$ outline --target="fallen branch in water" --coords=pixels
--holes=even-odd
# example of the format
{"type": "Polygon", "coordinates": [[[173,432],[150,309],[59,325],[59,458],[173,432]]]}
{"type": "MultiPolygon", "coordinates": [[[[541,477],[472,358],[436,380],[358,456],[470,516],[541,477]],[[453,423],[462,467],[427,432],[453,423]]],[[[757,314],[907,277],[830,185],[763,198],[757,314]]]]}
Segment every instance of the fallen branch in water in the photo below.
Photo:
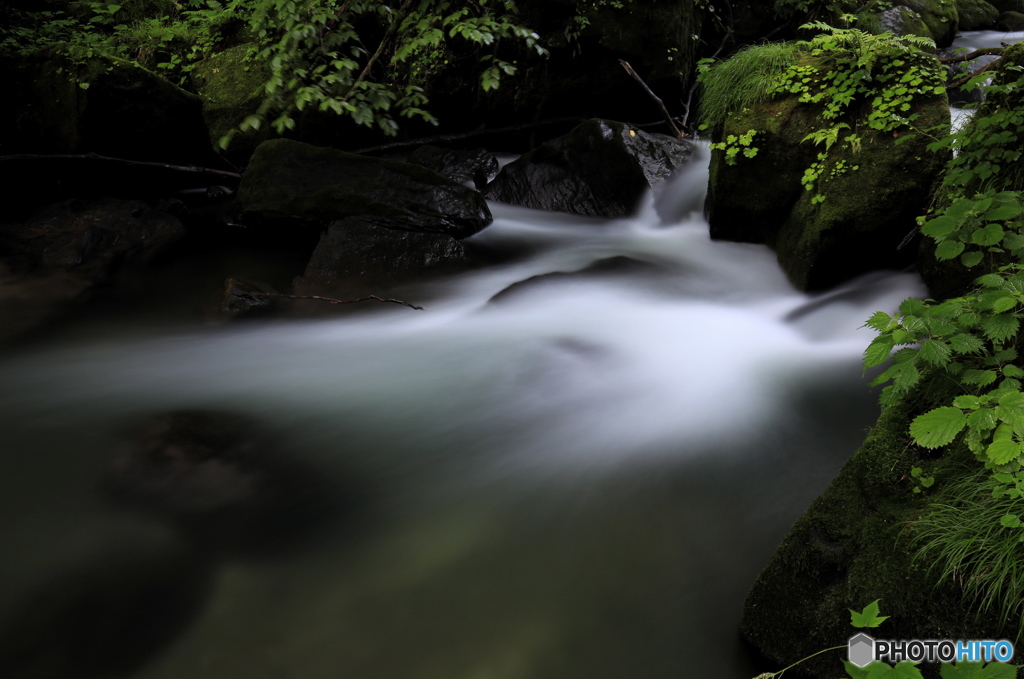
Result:
{"type": "Polygon", "coordinates": [[[660,108],[666,121],[675,134],[677,139],[682,140],[686,136],[675,123],[672,117],[665,106],[661,98],[658,97],[633,69],[627,61],[619,59],[619,62],[626,72],[639,83],[660,108]]]}
{"type": "Polygon", "coordinates": [[[948,84],[946,89],[953,89],[959,87],[968,82],[975,77],[993,68],[997,64],[1002,60],[994,60],[981,68],[958,79],[948,84]]]}
{"type": "Polygon", "coordinates": [[[976,50],[967,54],[944,58],[940,57],[938,61],[945,64],[962,62],[972,60],[982,56],[1001,56],[1004,52],[1005,48],[999,47],[985,48],[976,50]]]}
{"type": "Polygon", "coordinates": [[[141,166],[156,167],[183,172],[218,175],[238,180],[242,178],[240,173],[197,166],[185,166],[149,161],[134,160],[105,156],[94,153],[86,154],[17,154],[0,156],[0,161],[58,159],[92,160],[109,161],[132,166],[141,166]]]}
{"type": "Polygon", "coordinates": [[[424,307],[411,304],[407,302],[391,298],[382,298],[378,296],[372,295],[352,300],[341,300],[322,296],[312,295],[293,295],[276,293],[254,292],[246,292],[245,294],[258,297],[274,297],[292,299],[308,299],[324,301],[333,304],[351,304],[366,301],[376,301],[384,303],[393,303],[401,305],[417,310],[423,310],[424,307]]]}

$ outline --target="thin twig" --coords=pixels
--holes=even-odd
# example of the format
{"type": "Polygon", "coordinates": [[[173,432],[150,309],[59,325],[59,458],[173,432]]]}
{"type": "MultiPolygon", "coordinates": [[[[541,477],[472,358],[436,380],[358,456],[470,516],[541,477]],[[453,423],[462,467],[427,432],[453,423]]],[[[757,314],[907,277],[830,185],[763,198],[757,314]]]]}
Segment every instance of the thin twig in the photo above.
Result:
{"type": "Polygon", "coordinates": [[[1003,55],[1005,48],[1001,47],[993,47],[979,49],[967,54],[943,58],[938,58],[938,61],[945,64],[963,62],[972,60],[982,56],[999,56],[1003,55]]]}
{"type": "Polygon", "coordinates": [[[157,162],[133,160],[128,159],[104,156],[94,153],[86,154],[17,154],[0,156],[0,161],[35,159],[83,159],[109,161],[130,165],[141,166],[157,167],[184,172],[211,174],[237,179],[241,179],[241,173],[232,172],[197,166],[184,166],[157,162]]]}
{"type": "Polygon", "coordinates": [[[345,94],[340,100],[343,102],[347,101],[357,87],[367,76],[370,70],[383,53],[387,45],[394,36],[403,20],[413,0],[406,0],[396,14],[395,19],[382,39],[377,49],[368,62],[362,71],[345,94]]]}
{"type": "Polygon", "coordinates": [[[292,299],[310,299],[324,301],[334,304],[351,304],[360,302],[373,300],[384,303],[393,303],[405,306],[417,310],[423,310],[424,307],[411,304],[397,299],[389,298],[382,298],[375,295],[371,295],[357,299],[351,300],[341,300],[322,296],[312,295],[293,295],[276,293],[256,292],[246,292],[246,294],[259,297],[274,297],[292,299]]]}
{"type": "Polygon", "coordinates": [[[572,116],[510,126],[499,128],[486,128],[482,126],[470,132],[430,136],[402,142],[394,142],[377,146],[358,149],[350,152],[364,154],[431,143],[458,140],[493,134],[526,130],[553,124],[569,122],[583,122],[587,118],[580,116],[572,116]]]}
{"type": "Polygon", "coordinates": [[[637,81],[657,104],[660,108],[666,120],[678,139],[681,140],[686,136],[675,123],[665,106],[663,102],[638,75],[627,61],[619,59],[620,65],[625,69],[627,73],[637,81]]]}
{"type": "Polygon", "coordinates": [[[977,76],[993,68],[997,64],[1002,60],[996,60],[987,64],[981,68],[956,80],[947,85],[947,89],[953,89],[961,86],[977,76]]]}

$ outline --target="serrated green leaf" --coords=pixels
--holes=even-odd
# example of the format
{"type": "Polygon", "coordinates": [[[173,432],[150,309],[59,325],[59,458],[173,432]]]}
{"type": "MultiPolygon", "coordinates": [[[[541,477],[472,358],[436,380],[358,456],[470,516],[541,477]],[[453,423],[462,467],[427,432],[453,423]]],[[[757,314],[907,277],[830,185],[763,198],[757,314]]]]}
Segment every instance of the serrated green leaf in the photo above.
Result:
{"type": "Polygon", "coordinates": [[[907,391],[918,383],[920,379],[920,374],[918,369],[914,363],[908,361],[893,366],[895,370],[893,376],[893,386],[896,391],[902,393],[907,391]]]}
{"type": "Polygon", "coordinates": [[[865,325],[879,332],[885,331],[892,319],[890,315],[881,311],[877,311],[866,321],[865,325]]]}
{"type": "Polygon", "coordinates": [[[963,252],[965,247],[963,243],[958,241],[943,241],[936,247],[935,258],[941,261],[953,259],[958,256],[963,252]]]}
{"type": "Polygon", "coordinates": [[[982,252],[978,251],[970,251],[972,252],[967,252],[961,255],[960,260],[962,265],[968,268],[974,267],[981,262],[984,256],[982,252]]]}
{"type": "Polygon", "coordinates": [[[989,246],[997,244],[1003,239],[1004,233],[1004,228],[999,224],[995,223],[991,223],[977,230],[972,234],[971,239],[973,243],[982,246],[989,246]]]}
{"type": "Polygon", "coordinates": [[[1021,447],[1013,438],[1013,430],[1008,424],[1004,423],[998,426],[993,435],[993,440],[986,450],[986,455],[990,461],[997,465],[1006,464],[1020,455],[1021,451],[1021,447]]]}
{"type": "Polygon", "coordinates": [[[955,665],[944,663],[940,664],[940,674],[942,679],[982,679],[983,662],[959,661],[955,665]]]}
{"type": "Polygon", "coordinates": [[[865,351],[863,362],[865,367],[872,367],[880,364],[888,360],[893,349],[893,345],[879,337],[869,345],[865,351]]]}
{"type": "Polygon", "coordinates": [[[868,672],[867,679],[923,679],[921,672],[914,663],[907,661],[902,661],[893,666],[889,666],[884,663],[873,663],[867,666],[868,672]]]}
{"type": "Polygon", "coordinates": [[[921,231],[924,235],[934,238],[944,238],[957,230],[959,226],[959,222],[948,215],[942,215],[928,221],[922,226],[921,231]]]}
{"type": "Polygon", "coordinates": [[[1003,313],[1012,309],[1018,304],[1017,299],[1011,296],[1007,296],[996,299],[991,305],[991,309],[996,313],[1003,313]]]}
{"type": "Polygon", "coordinates": [[[952,351],[946,343],[932,339],[923,341],[918,352],[923,360],[935,366],[942,366],[950,362],[952,351]]]}
{"type": "Polygon", "coordinates": [[[985,215],[987,219],[995,221],[1002,221],[1011,219],[1021,214],[1024,209],[1018,202],[1014,201],[1004,203],[988,211],[985,215]]]}
{"type": "Polygon", "coordinates": [[[949,345],[956,353],[973,353],[984,349],[984,342],[976,336],[970,333],[960,333],[949,338],[949,345]]]}
{"type": "Polygon", "coordinates": [[[976,430],[986,431],[996,428],[998,421],[993,408],[984,408],[972,412],[967,418],[967,424],[971,429],[976,430]]]}
{"type": "Polygon", "coordinates": [[[979,397],[972,395],[960,395],[955,398],[953,403],[955,407],[963,409],[975,409],[979,408],[981,404],[981,400],[979,397]]]}
{"type": "Polygon", "coordinates": [[[997,379],[998,375],[994,370],[983,370],[971,369],[965,371],[961,377],[962,381],[967,384],[976,384],[982,386],[986,386],[993,383],[997,379]]]}
{"type": "Polygon", "coordinates": [[[1024,410],[1024,393],[1017,391],[1013,391],[1000,396],[998,403],[1000,407],[1013,411],[1017,411],[1024,410]]]}
{"type": "Polygon", "coordinates": [[[915,418],[910,425],[910,432],[916,443],[927,448],[936,448],[946,445],[954,440],[967,424],[967,416],[958,408],[946,406],[934,409],[915,418]]]}
{"type": "Polygon", "coordinates": [[[1013,514],[1008,514],[1000,517],[1000,523],[1003,527],[1010,528],[1018,528],[1023,525],[1020,519],[1017,515],[1013,514]]]}
{"type": "Polygon", "coordinates": [[[976,284],[983,287],[994,288],[1001,288],[1005,281],[1003,277],[995,273],[990,273],[979,277],[975,281],[976,284]]]}
{"type": "Polygon", "coordinates": [[[1024,377],[1024,370],[1015,365],[1010,364],[1004,365],[1001,369],[1002,374],[1007,377],[1024,377]]]}
{"type": "Polygon", "coordinates": [[[870,628],[877,627],[890,616],[879,616],[879,599],[877,599],[870,603],[860,612],[855,611],[852,609],[848,609],[851,614],[851,625],[856,628],[870,628]]]}
{"type": "Polygon", "coordinates": [[[1018,675],[1018,670],[1017,666],[1008,663],[992,662],[985,667],[982,674],[982,679],[1016,679],[1018,675]]]}
{"type": "Polygon", "coordinates": [[[982,329],[986,336],[995,341],[1006,341],[1015,335],[1019,328],[1019,319],[1011,315],[1005,314],[1000,314],[983,319],[981,323],[982,329]]]}
{"type": "Polygon", "coordinates": [[[911,297],[906,299],[900,304],[899,309],[900,313],[904,315],[921,315],[926,309],[926,304],[919,298],[911,297]]]}

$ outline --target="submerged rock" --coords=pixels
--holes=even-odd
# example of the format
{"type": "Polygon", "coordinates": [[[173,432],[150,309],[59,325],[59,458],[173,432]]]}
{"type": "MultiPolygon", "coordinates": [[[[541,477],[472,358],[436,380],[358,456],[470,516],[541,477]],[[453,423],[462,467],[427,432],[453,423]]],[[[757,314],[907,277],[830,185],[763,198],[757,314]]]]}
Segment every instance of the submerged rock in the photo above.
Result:
{"type": "Polygon", "coordinates": [[[434,233],[419,233],[378,225],[365,218],[351,218],[333,222],[322,236],[306,268],[305,275],[307,279],[329,280],[333,278],[419,271],[439,265],[459,262],[464,259],[464,249],[461,243],[449,235],[434,233]]]}
{"type": "Polygon", "coordinates": [[[478,190],[482,190],[499,172],[499,164],[497,158],[491,153],[483,149],[446,149],[430,145],[423,145],[416,149],[408,158],[408,162],[421,165],[460,183],[472,181],[478,190]]]}
{"type": "Polygon", "coordinates": [[[457,238],[465,238],[485,228],[493,220],[481,193],[419,165],[358,155],[284,139],[265,141],[258,147],[240,185],[239,196],[245,218],[256,221],[295,218],[321,223],[358,216],[369,223],[409,231],[444,234],[457,238]]]}
{"type": "Polygon", "coordinates": [[[155,417],[136,432],[129,447],[115,459],[103,487],[109,496],[124,506],[177,523],[191,540],[208,551],[236,553],[273,552],[298,545],[354,498],[351,494],[335,502],[328,500],[328,490],[321,479],[282,449],[271,433],[254,421],[234,413],[210,410],[179,410],[155,417]]]}
{"type": "Polygon", "coordinates": [[[691,144],[663,135],[649,134],[624,123],[593,119],[582,124],[566,135],[541,145],[504,167],[485,192],[488,198],[525,207],[600,217],[622,217],[632,214],[647,191],[665,180],[690,159],[693,150],[691,144]]]}

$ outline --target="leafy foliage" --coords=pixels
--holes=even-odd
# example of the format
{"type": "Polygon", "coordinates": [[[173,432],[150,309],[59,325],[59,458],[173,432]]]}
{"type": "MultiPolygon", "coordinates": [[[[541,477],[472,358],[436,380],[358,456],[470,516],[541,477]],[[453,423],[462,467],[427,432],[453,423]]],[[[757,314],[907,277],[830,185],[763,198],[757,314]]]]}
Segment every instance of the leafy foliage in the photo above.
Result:
{"type": "Polygon", "coordinates": [[[851,625],[856,628],[872,628],[877,627],[883,622],[889,618],[889,616],[879,616],[879,600],[877,599],[869,604],[860,612],[850,609],[851,617],[851,625]]]}
{"type": "MultiPolygon", "coordinates": [[[[433,72],[457,56],[473,58],[480,64],[479,81],[482,91],[497,89],[504,77],[516,74],[518,66],[511,57],[525,51],[545,56],[536,33],[519,23],[515,0],[405,0],[399,5],[371,0],[184,0],[180,3],[136,0],[132,6],[102,2],[71,3],[81,12],[18,12],[13,27],[0,38],[0,54],[28,53],[45,46],[81,47],[122,57],[163,71],[183,85],[194,63],[217,50],[227,33],[243,28],[258,42],[251,58],[269,65],[270,75],[264,87],[265,97],[258,110],[241,124],[242,131],[270,124],[280,133],[295,127],[297,113],[309,109],[330,112],[393,135],[398,129],[398,118],[417,118],[434,123],[423,86],[433,72]]],[[[222,148],[228,145],[231,134],[220,141],[222,148]]]]}

